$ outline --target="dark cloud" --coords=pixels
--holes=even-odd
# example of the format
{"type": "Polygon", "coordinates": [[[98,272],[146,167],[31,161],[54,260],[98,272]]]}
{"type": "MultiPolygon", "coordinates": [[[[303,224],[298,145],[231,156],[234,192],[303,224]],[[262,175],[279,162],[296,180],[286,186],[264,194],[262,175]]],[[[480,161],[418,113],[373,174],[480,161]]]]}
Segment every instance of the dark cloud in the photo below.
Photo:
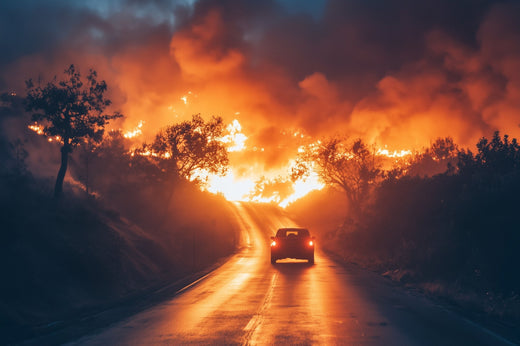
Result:
{"type": "Polygon", "coordinates": [[[40,3],[25,3],[7,2],[2,7],[0,11],[0,41],[3,48],[0,57],[0,64],[4,65],[9,63],[16,59],[29,54],[51,52],[57,49],[60,44],[70,43],[72,34],[84,25],[85,21],[95,22],[93,13],[88,11],[78,11],[77,9],[66,7],[62,4],[49,2],[48,4],[44,5],[40,3]]]}

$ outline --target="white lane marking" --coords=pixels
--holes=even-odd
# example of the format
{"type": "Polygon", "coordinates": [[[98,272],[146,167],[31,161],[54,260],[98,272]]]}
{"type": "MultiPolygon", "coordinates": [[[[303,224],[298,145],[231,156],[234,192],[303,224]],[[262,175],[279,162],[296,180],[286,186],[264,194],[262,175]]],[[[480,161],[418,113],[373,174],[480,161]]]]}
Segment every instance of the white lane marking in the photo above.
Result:
{"type": "Polygon", "coordinates": [[[274,289],[276,286],[277,273],[274,273],[271,279],[270,285],[264,297],[264,299],[259,309],[244,328],[243,330],[247,332],[245,336],[245,341],[244,339],[243,345],[250,345],[252,337],[255,332],[261,324],[263,317],[264,319],[264,314],[268,311],[271,306],[271,302],[274,295],[274,289]]]}

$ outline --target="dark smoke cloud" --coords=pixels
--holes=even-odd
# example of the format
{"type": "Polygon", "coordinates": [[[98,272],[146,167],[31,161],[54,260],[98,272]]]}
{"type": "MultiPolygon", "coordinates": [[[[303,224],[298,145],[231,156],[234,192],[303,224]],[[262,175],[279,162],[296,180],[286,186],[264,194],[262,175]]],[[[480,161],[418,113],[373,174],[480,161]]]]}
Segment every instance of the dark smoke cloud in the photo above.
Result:
{"type": "Polygon", "coordinates": [[[452,135],[461,145],[472,145],[479,137],[497,130],[519,137],[520,81],[520,10],[518,1],[464,0],[455,1],[367,0],[292,1],[288,0],[240,1],[236,0],[164,1],[121,0],[108,3],[103,1],[25,1],[0,4],[0,41],[4,51],[0,58],[0,88],[23,91],[23,81],[32,76],[52,77],[72,62],[83,68],[94,67],[108,83],[114,103],[127,115],[126,126],[135,126],[140,119],[145,120],[145,138],[149,138],[162,126],[198,113],[223,116],[227,122],[238,118],[250,140],[245,144],[254,152],[239,156],[244,165],[270,169],[284,167],[302,141],[339,133],[356,136],[398,149],[428,145],[435,137],[452,135]]]}

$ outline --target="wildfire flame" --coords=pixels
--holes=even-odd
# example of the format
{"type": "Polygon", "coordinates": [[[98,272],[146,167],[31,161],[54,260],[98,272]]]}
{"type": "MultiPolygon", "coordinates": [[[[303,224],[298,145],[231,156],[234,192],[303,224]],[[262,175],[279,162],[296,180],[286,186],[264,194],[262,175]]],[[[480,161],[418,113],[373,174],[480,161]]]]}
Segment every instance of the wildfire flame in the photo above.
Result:
{"type": "MultiPolygon", "coordinates": [[[[287,196],[281,196],[278,191],[272,192],[270,196],[263,196],[255,190],[259,180],[257,176],[238,176],[231,166],[226,175],[222,176],[211,174],[203,170],[196,171],[190,178],[191,181],[198,180],[203,182],[202,189],[215,194],[219,194],[230,201],[240,201],[266,203],[275,203],[284,208],[295,201],[303,197],[312,191],[324,189],[325,185],[320,179],[318,174],[311,166],[311,171],[308,175],[293,182],[285,182],[292,185],[291,194],[287,196]]],[[[235,119],[226,127],[226,134],[217,139],[225,144],[227,152],[240,152],[248,149],[245,144],[248,138],[242,131],[242,127],[239,120],[235,119]]],[[[395,159],[399,159],[413,154],[411,150],[397,150],[391,151],[385,147],[376,150],[374,155],[395,159]]],[[[142,135],[142,129],[145,121],[141,120],[133,130],[128,131],[123,134],[124,138],[130,139],[142,135]]],[[[142,156],[147,156],[168,158],[172,155],[168,153],[160,155],[151,150],[136,153],[142,156]]],[[[321,144],[319,140],[307,146],[300,146],[297,151],[302,153],[308,150],[314,150],[321,144]]],[[[40,135],[44,135],[44,126],[35,123],[28,126],[29,129],[40,135]]],[[[286,134],[295,137],[304,138],[304,134],[297,132],[286,134]]],[[[49,142],[62,140],[59,136],[48,138],[49,142]]],[[[253,151],[264,150],[264,148],[253,147],[249,149],[253,151]]],[[[135,155],[135,151],[131,149],[130,154],[135,155]]],[[[187,103],[187,95],[183,99],[187,103]]]]}
{"type": "MultiPolygon", "coordinates": [[[[143,156],[148,157],[146,156],[157,157],[166,158],[166,159],[171,157],[171,154],[167,152],[163,154],[159,154],[156,152],[152,151],[148,149],[149,150],[137,152],[137,155],[143,156]]],[[[134,155],[135,157],[136,153],[134,150],[130,150],[129,154],[133,157],[134,155]]]]}
{"type": "Polygon", "coordinates": [[[227,144],[227,151],[230,152],[242,151],[246,148],[245,143],[248,137],[242,133],[242,127],[238,120],[234,119],[226,128],[228,134],[220,138],[220,142],[227,144]]]}
{"type": "MultiPolygon", "coordinates": [[[[43,126],[39,124],[35,123],[33,124],[28,126],[29,129],[35,132],[39,135],[44,135],[44,126],[43,126]]],[[[59,142],[61,141],[61,137],[59,136],[55,136],[53,137],[49,137],[47,138],[48,142],[52,142],[54,141],[59,142]]]]}
{"type": "Polygon", "coordinates": [[[376,155],[389,157],[390,158],[401,158],[412,154],[412,151],[410,150],[401,150],[399,151],[395,150],[392,152],[391,152],[387,149],[386,148],[384,149],[379,148],[376,152],[376,155]]]}
{"type": "Polygon", "coordinates": [[[140,135],[142,135],[142,128],[145,122],[142,120],[140,120],[136,128],[130,131],[128,131],[123,134],[124,138],[130,139],[140,135]]]}
{"type": "Polygon", "coordinates": [[[188,103],[188,96],[191,96],[192,92],[190,91],[188,91],[188,95],[185,95],[180,98],[180,100],[182,100],[184,104],[184,105],[188,105],[189,101],[188,103]]]}
{"type": "Polygon", "coordinates": [[[33,124],[28,126],[28,128],[35,132],[39,135],[43,135],[44,133],[44,128],[43,126],[36,123],[33,124]]]}
{"type": "Polygon", "coordinates": [[[239,179],[235,177],[234,171],[231,168],[225,176],[212,175],[208,175],[206,186],[203,188],[212,193],[223,195],[228,201],[246,201],[248,200],[247,196],[254,190],[255,184],[253,180],[248,178],[243,178],[239,179]]]}
{"type": "Polygon", "coordinates": [[[317,190],[321,190],[326,186],[320,180],[317,173],[313,171],[309,175],[309,176],[304,179],[300,179],[296,181],[293,185],[294,193],[288,197],[278,203],[281,207],[285,208],[290,204],[303,197],[312,191],[317,190]]]}
{"type": "Polygon", "coordinates": [[[320,181],[316,173],[312,173],[304,179],[300,179],[292,183],[293,193],[287,197],[283,198],[275,192],[270,197],[265,197],[255,194],[256,181],[256,177],[245,177],[237,178],[231,168],[228,173],[224,176],[213,175],[202,172],[198,172],[198,176],[204,176],[206,179],[206,183],[203,189],[215,194],[220,194],[230,201],[256,202],[259,203],[274,203],[284,208],[293,202],[303,197],[312,191],[323,189],[325,185],[320,181]]]}

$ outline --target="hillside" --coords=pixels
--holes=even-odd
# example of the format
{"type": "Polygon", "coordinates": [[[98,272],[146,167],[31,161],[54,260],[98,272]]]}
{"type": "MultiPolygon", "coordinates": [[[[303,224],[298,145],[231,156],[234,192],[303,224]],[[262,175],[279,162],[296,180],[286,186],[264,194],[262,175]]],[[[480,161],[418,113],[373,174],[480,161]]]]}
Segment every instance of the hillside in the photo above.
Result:
{"type": "MultiPolygon", "coordinates": [[[[27,176],[4,175],[0,181],[0,212],[1,236],[0,267],[4,278],[0,290],[0,320],[2,340],[15,340],[21,337],[26,338],[36,334],[45,326],[62,323],[73,317],[87,315],[123,299],[167,284],[213,263],[234,250],[233,235],[236,230],[231,215],[221,201],[206,200],[206,204],[221,208],[218,218],[215,213],[206,213],[211,219],[200,217],[190,226],[189,220],[179,218],[177,227],[168,232],[153,230],[146,231],[114,211],[103,206],[103,202],[88,198],[81,198],[70,192],[58,203],[50,197],[50,183],[27,176]],[[213,243],[220,247],[211,252],[200,249],[213,243]]],[[[191,196],[204,200],[207,196],[191,196]]]]}

